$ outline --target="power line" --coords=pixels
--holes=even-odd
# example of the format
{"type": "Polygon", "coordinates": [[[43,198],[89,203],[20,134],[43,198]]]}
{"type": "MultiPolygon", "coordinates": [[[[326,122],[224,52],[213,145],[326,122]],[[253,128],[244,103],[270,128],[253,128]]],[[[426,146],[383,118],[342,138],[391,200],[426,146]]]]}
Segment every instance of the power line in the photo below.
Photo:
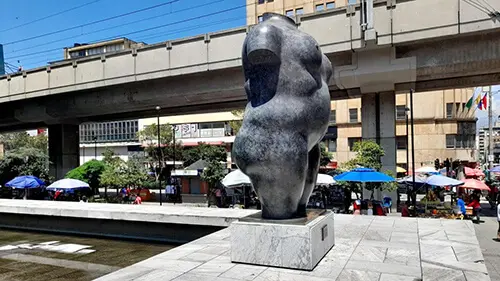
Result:
{"type": "Polygon", "coordinates": [[[131,22],[101,29],[84,33],[77,35],[56,40],[50,41],[45,43],[32,46],[20,49],[15,50],[7,53],[6,54],[14,53],[25,50],[33,49],[42,46],[44,46],[59,42],[64,41],[82,36],[109,30],[129,25],[150,20],[169,15],[193,9],[200,8],[222,2],[227,0],[218,0],[214,1],[202,5],[194,6],[174,11],[170,11],[170,12],[155,16],[141,19],[131,22]]]}
{"type": "MultiPolygon", "coordinates": [[[[223,10],[190,18],[170,23],[152,27],[127,33],[122,34],[104,38],[88,42],[90,43],[102,41],[126,36],[143,32],[157,29],[178,24],[188,22],[207,17],[224,13],[230,11],[236,10],[247,6],[252,4],[245,5],[241,5],[223,10]]],[[[5,59],[12,59],[19,58],[52,51],[59,50],[61,48],[55,48],[57,49],[52,49],[35,52],[27,54],[19,55],[7,58],[5,59]]]]}
{"type": "Polygon", "coordinates": [[[3,32],[9,31],[15,29],[41,21],[50,18],[78,9],[95,3],[100,1],[102,0],[96,0],[89,2],[72,8],[55,13],[44,17],[33,20],[29,22],[12,27],[2,30],[0,30],[0,33],[3,32]]]}
{"type": "Polygon", "coordinates": [[[40,38],[59,33],[80,28],[98,23],[100,23],[119,18],[138,13],[153,9],[160,7],[177,2],[182,0],[173,0],[166,2],[152,6],[141,9],[136,10],[122,14],[106,18],[88,23],[59,30],[54,31],[47,33],[34,36],[10,42],[3,44],[5,46],[40,38]]]}
{"type": "MultiPolygon", "coordinates": [[[[234,21],[239,20],[242,18],[240,17],[232,17],[234,18],[230,18],[218,21],[208,24],[201,24],[193,26],[187,28],[183,28],[170,31],[170,32],[159,34],[149,34],[143,37],[139,37],[143,40],[149,39],[157,37],[170,35],[177,34],[183,32],[199,29],[204,27],[217,25],[222,23],[226,23],[234,21]]],[[[52,58],[40,60],[35,62],[27,63],[24,65],[34,65],[45,62],[49,62],[58,60],[62,59],[59,57],[54,57],[52,58]]],[[[37,59],[42,57],[46,57],[46,55],[41,55],[43,56],[38,56],[30,58],[22,61],[25,62],[30,60],[37,59]]],[[[61,49],[57,49],[58,52],[61,49]]]]}

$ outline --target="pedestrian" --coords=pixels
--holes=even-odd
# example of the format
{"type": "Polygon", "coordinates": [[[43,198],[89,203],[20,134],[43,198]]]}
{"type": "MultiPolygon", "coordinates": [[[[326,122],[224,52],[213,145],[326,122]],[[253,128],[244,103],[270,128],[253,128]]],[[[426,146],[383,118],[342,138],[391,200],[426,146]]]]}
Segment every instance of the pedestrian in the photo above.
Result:
{"type": "Polygon", "coordinates": [[[500,240],[500,204],[498,204],[497,207],[497,219],[499,226],[498,230],[497,231],[497,240],[500,240]]]}
{"type": "Polygon", "coordinates": [[[221,188],[217,188],[215,192],[215,194],[217,202],[217,207],[221,208],[222,206],[222,192],[221,188]]]}

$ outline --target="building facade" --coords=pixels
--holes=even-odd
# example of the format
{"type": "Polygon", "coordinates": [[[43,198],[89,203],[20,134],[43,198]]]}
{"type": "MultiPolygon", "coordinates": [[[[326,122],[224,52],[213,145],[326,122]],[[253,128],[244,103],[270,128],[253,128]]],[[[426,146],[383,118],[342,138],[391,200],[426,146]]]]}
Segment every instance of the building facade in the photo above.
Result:
{"type": "Polygon", "coordinates": [[[488,155],[494,155],[494,163],[498,163],[500,160],[500,123],[496,122],[492,127],[492,138],[493,148],[492,153],[488,153],[489,149],[489,135],[490,135],[488,127],[480,128],[478,132],[478,159],[480,163],[488,163],[488,155]]]}
{"type": "Polygon", "coordinates": [[[142,42],[136,42],[126,38],[120,38],[112,40],[106,41],[89,44],[83,43],[77,43],[72,47],[64,48],[64,60],[105,54],[110,54],[121,51],[136,48],[140,48],[146,44],[142,42]]]}
{"type": "MultiPolygon", "coordinates": [[[[467,101],[473,94],[472,88],[424,92],[414,94],[414,113],[415,160],[416,168],[423,166],[433,166],[434,160],[439,158],[441,162],[446,158],[455,160],[476,161],[475,137],[476,133],[476,120],[474,108],[468,109],[465,105],[467,101]]],[[[362,133],[361,98],[331,101],[332,107],[330,131],[336,131],[336,138],[330,137],[325,140],[329,151],[333,152],[335,160],[340,164],[354,157],[352,150],[354,143],[362,140],[362,133]]],[[[409,105],[409,94],[397,94],[396,99],[396,134],[397,164],[403,168],[407,169],[407,136],[409,136],[408,143],[411,145],[411,126],[408,126],[408,135],[406,123],[406,108],[411,109],[409,105]]],[[[411,169],[411,146],[409,152],[409,166],[411,169]]]]}
{"type": "Polygon", "coordinates": [[[319,12],[347,5],[356,4],[356,0],[280,0],[247,0],[247,25],[252,25],[262,21],[262,15],[267,12],[272,12],[286,15],[292,17],[303,14],[307,14],[315,12],[319,12]]]}

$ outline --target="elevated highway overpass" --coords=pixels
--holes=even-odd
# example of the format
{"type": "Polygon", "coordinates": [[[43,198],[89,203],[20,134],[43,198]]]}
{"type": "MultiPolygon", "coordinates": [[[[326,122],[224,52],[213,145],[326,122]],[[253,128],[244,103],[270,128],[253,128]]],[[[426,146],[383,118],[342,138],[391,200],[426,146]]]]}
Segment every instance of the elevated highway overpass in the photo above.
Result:
{"type": "MultiPolygon", "coordinates": [[[[241,48],[248,26],[209,34],[169,41],[112,54],[94,56],[60,62],[15,74],[0,77],[0,131],[44,125],[61,132],[59,142],[63,141],[75,129],[65,129],[81,122],[157,115],[154,108],[159,105],[164,115],[231,109],[244,106],[246,98],[243,88],[243,75],[241,67],[241,48]]],[[[394,106],[394,92],[407,91],[412,88],[418,91],[493,84],[500,82],[500,21],[462,0],[380,0],[374,2],[373,9],[363,9],[360,4],[298,17],[299,28],[315,37],[334,65],[334,75],[330,87],[332,99],[362,96],[363,102],[374,106],[363,106],[363,116],[374,116],[373,122],[393,125],[394,117],[385,116],[380,112],[390,112],[394,106]]],[[[375,132],[371,127],[384,132],[383,127],[363,122],[363,138],[385,138],[383,133],[375,132]]],[[[386,131],[387,139],[394,135],[394,129],[386,131]]],[[[496,9],[500,11],[500,3],[492,3],[496,9]]]]}

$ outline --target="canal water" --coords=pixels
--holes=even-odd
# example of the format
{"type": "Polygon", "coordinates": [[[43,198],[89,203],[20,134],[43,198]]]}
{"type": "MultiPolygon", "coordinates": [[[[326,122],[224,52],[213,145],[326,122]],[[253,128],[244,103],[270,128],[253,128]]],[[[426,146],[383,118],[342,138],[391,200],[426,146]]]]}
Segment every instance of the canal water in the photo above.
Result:
{"type": "Polygon", "coordinates": [[[83,281],[92,280],[96,278],[146,259],[175,247],[175,245],[126,241],[111,238],[103,239],[19,231],[15,231],[0,229],[0,281],[83,281]]]}

